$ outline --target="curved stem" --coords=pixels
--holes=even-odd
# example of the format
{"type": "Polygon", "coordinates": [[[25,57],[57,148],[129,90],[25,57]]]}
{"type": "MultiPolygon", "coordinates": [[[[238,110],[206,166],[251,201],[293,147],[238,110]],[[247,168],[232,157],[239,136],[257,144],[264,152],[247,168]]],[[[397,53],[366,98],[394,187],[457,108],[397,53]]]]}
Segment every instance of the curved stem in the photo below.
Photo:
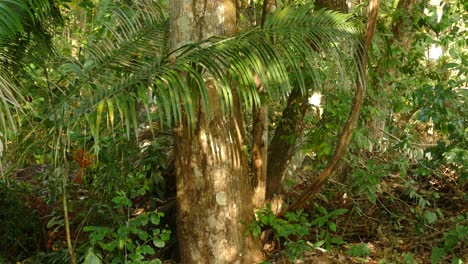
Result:
{"type": "Polygon", "coordinates": [[[356,94],[352,108],[348,119],[341,133],[333,154],[326,167],[321,173],[318,178],[316,178],[294,203],[285,210],[292,211],[297,210],[305,206],[315,193],[317,193],[326,182],[335,172],[340,161],[346,152],[358,120],[364,97],[365,91],[366,70],[367,64],[366,50],[370,47],[375,32],[378,10],[378,0],[370,0],[369,7],[369,18],[367,24],[365,33],[362,41],[363,45],[358,48],[357,58],[358,68],[358,76],[356,82],[356,94]]]}
{"type": "Polygon", "coordinates": [[[67,242],[68,252],[70,256],[72,264],[76,264],[76,261],[71,240],[71,236],[70,232],[69,221],[67,205],[66,184],[67,177],[66,173],[64,173],[62,179],[62,199],[64,214],[64,221],[65,225],[66,237],[67,242]]]}

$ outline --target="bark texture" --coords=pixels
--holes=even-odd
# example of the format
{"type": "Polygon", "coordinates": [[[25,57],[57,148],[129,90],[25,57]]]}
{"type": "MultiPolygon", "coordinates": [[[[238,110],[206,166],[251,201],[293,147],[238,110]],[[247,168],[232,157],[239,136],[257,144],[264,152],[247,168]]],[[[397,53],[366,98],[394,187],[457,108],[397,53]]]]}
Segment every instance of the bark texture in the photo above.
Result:
{"type": "MultiPolygon", "coordinates": [[[[178,212],[177,219],[177,232],[181,259],[181,263],[253,263],[260,262],[262,257],[260,241],[244,235],[246,227],[243,223],[253,220],[253,209],[251,199],[252,192],[248,174],[247,158],[242,150],[244,137],[238,101],[234,102],[235,108],[231,117],[222,114],[216,89],[207,75],[207,85],[212,116],[210,120],[205,119],[207,113],[198,105],[197,123],[193,131],[189,131],[184,123],[175,129],[175,146],[178,212]]],[[[236,29],[236,4],[234,0],[201,1],[203,0],[174,0],[170,2],[171,19],[170,48],[175,49],[182,45],[218,34],[233,35],[236,29]]]]}
{"type": "Polygon", "coordinates": [[[254,190],[252,201],[255,208],[263,207],[265,202],[266,192],[267,169],[268,141],[268,128],[269,122],[268,111],[268,107],[266,104],[258,107],[254,107],[253,112],[253,135],[252,142],[253,140],[252,153],[252,178],[254,190]]]}
{"type": "Polygon", "coordinates": [[[348,11],[348,7],[347,2],[346,0],[316,0],[314,4],[318,7],[316,8],[326,8],[332,10],[339,11],[345,13],[349,12],[348,11]]]}
{"type": "Polygon", "coordinates": [[[294,153],[293,152],[297,138],[302,132],[302,123],[308,107],[308,102],[306,96],[301,95],[301,91],[297,88],[292,90],[292,91],[288,99],[287,105],[282,114],[282,117],[275,131],[274,137],[272,139],[269,150],[267,175],[268,175],[266,195],[267,200],[271,201],[275,195],[279,195],[283,193],[283,175],[294,153]]]}

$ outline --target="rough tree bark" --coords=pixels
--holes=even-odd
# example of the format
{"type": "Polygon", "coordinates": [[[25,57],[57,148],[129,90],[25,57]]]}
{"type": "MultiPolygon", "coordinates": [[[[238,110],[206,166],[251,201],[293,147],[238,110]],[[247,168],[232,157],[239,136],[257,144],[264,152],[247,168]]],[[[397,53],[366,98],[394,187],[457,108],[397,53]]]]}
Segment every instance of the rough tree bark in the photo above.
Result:
{"type": "Polygon", "coordinates": [[[301,95],[299,88],[294,88],[289,96],[287,104],[282,114],[282,117],[276,129],[269,148],[267,175],[268,175],[266,197],[268,201],[271,201],[275,195],[279,195],[283,193],[283,176],[288,164],[294,153],[293,152],[296,141],[296,137],[302,133],[302,122],[309,106],[308,107],[307,95],[301,95]]]}
{"type": "MultiPolygon", "coordinates": [[[[182,123],[174,129],[175,137],[175,146],[178,212],[177,217],[177,231],[181,261],[183,263],[256,263],[262,260],[261,241],[244,236],[246,225],[241,223],[253,220],[252,191],[249,179],[247,158],[241,148],[245,144],[238,101],[232,115],[226,116],[222,114],[218,95],[212,81],[207,77],[207,82],[210,106],[213,113],[211,120],[206,120],[206,114],[198,103],[197,122],[193,131],[189,131],[186,124],[182,123]]],[[[170,49],[176,49],[182,45],[218,34],[231,35],[236,32],[236,0],[205,1],[201,0],[171,0],[170,5],[170,49]]]]}
{"type": "Polygon", "coordinates": [[[326,8],[332,10],[340,11],[341,12],[346,13],[348,12],[348,8],[347,1],[345,0],[316,0],[315,3],[315,5],[319,8],[326,8]]]}
{"type": "Polygon", "coordinates": [[[254,208],[259,208],[264,207],[266,192],[267,169],[268,159],[267,161],[268,147],[268,128],[269,124],[268,109],[266,102],[262,102],[262,106],[254,107],[253,112],[253,120],[252,143],[252,163],[251,168],[252,176],[253,194],[252,201],[254,208]]]}

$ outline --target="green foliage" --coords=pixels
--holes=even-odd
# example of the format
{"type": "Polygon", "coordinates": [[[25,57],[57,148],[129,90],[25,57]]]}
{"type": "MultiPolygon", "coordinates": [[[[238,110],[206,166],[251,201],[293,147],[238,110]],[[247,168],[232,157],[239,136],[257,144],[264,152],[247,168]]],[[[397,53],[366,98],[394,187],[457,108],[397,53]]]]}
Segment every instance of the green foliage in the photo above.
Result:
{"type": "Polygon", "coordinates": [[[415,222],[417,231],[421,233],[425,232],[428,226],[433,225],[440,219],[444,219],[444,215],[440,209],[434,206],[437,204],[437,201],[440,197],[439,193],[435,192],[430,192],[422,194],[418,192],[415,181],[410,179],[405,181],[406,193],[414,202],[414,206],[410,207],[409,210],[414,216],[417,221],[415,222]]]}
{"type": "Polygon", "coordinates": [[[337,226],[334,221],[336,217],[347,213],[349,211],[346,209],[338,209],[328,212],[323,206],[317,205],[316,210],[319,216],[314,219],[311,223],[311,225],[316,225],[321,231],[319,232],[318,239],[321,239],[325,243],[327,251],[331,251],[331,244],[340,245],[346,243],[339,237],[331,235],[337,231],[337,226]]]}
{"type": "Polygon", "coordinates": [[[34,194],[35,190],[31,189],[27,184],[23,186],[16,184],[8,186],[0,182],[0,256],[6,258],[10,263],[14,263],[23,259],[31,256],[36,248],[43,248],[45,243],[45,238],[41,224],[41,220],[36,210],[31,208],[31,205],[38,205],[34,194]],[[33,197],[32,199],[27,197],[33,197]]]}
{"type": "Polygon", "coordinates": [[[8,145],[7,143],[17,130],[17,126],[21,123],[17,116],[22,113],[21,105],[25,102],[24,94],[19,87],[18,77],[24,74],[22,67],[24,64],[42,62],[45,57],[51,54],[53,50],[52,39],[52,35],[56,26],[62,22],[62,18],[54,1],[44,0],[31,1],[23,0],[15,1],[0,1],[0,115],[0,159],[8,145]]]}
{"type": "Polygon", "coordinates": [[[371,158],[368,161],[367,167],[363,169],[359,168],[354,171],[352,176],[353,182],[353,187],[356,188],[359,192],[363,191],[367,191],[367,196],[370,201],[375,204],[376,202],[377,194],[380,190],[381,184],[380,186],[381,178],[387,175],[387,170],[385,166],[381,165],[375,163],[375,160],[371,158]]]}
{"type": "Polygon", "coordinates": [[[93,252],[92,248],[89,248],[88,252],[85,257],[84,264],[100,264],[102,263],[99,257],[93,252]]]}
{"type": "MultiPolygon", "coordinates": [[[[442,247],[436,247],[432,248],[431,261],[433,264],[441,262],[447,254],[453,254],[455,249],[458,245],[458,243],[462,243],[462,248],[468,241],[468,226],[466,225],[468,221],[468,214],[463,214],[465,215],[460,215],[453,219],[455,226],[447,231],[444,237],[444,242],[442,247]]],[[[454,257],[452,259],[452,263],[460,263],[461,259],[462,258],[454,257]]]]}
{"type": "Polygon", "coordinates": [[[256,213],[258,220],[251,222],[246,232],[251,233],[255,236],[259,236],[261,233],[263,228],[271,228],[276,239],[281,240],[285,240],[284,244],[285,248],[285,254],[291,261],[301,259],[305,250],[313,248],[306,242],[305,237],[310,234],[308,228],[312,225],[308,221],[308,215],[301,210],[294,212],[290,212],[286,213],[284,219],[276,217],[273,213],[269,204],[265,208],[257,211],[256,213]]]}
{"type": "Polygon", "coordinates": [[[272,211],[269,204],[267,207],[256,212],[258,220],[251,222],[246,233],[251,233],[255,236],[259,236],[264,228],[271,228],[276,239],[280,240],[284,240],[285,252],[286,256],[292,261],[302,258],[304,251],[320,247],[321,245],[326,244],[327,251],[331,249],[331,244],[340,245],[344,243],[343,239],[330,235],[338,230],[334,220],[335,218],[346,213],[348,209],[339,209],[329,212],[323,206],[317,206],[317,210],[321,216],[317,217],[311,223],[308,219],[308,215],[301,210],[294,212],[289,212],[285,214],[284,219],[276,217],[272,211]],[[311,236],[308,229],[314,225],[323,230],[318,235],[319,241],[312,244],[306,240],[307,236],[311,236]]]}
{"type": "Polygon", "coordinates": [[[350,249],[347,250],[346,253],[347,254],[353,257],[366,257],[370,256],[371,252],[367,245],[363,243],[362,243],[355,245],[351,245],[350,249]]]}
{"type": "MultiPolygon", "coordinates": [[[[313,12],[313,5],[285,6],[269,16],[263,29],[249,27],[232,37],[218,36],[182,47],[172,53],[167,53],[168,14],[167,1],[83,1],[0,1],[0,104],[0,172],[10,172],[24,164],[55,164],[48,174],[35,178],[39,183],[37,187],[13,185],[0,189],[0,249],[6,251],[7,261],[20,261],[40,246],[37,241],[41,239],[39,217],[24,198],[37,191],[53,206],[61,195],[61,177],[78,168],[69,162],[71,151],[77,147],[85,148],[97,155],[96,163],[86,170],[84,188],[97,197],[78,201],[71,185],[69,208],[74,227],[85,223],[90,242],[77,241],[77,250],[86,263],[115,262],[141,262],[166,243],[170,233],[160,226],[161,213],[152,211],[134,216],[132,211],[138,199],[144,200],[146,208],[153,208],[156,200],[167,196],[166,180],[163,176],[172,145],[159,139],[144,148],[136,139],[142,126],[159,119],[161,129],[187,118],[190,124],[196,122],[196,101],[210,114],[204,78],[208,73],[215,79],[222,108],[227,113],[232,112],[233,98],[238,97],[247,110],[260,103],[253,76],[258,74],[269,97],[266,102],[275,102],[279,109],[293,87],[298,87],[304,94],[317,89],[321,91],[325,102],[323,116],[305,116],[305,151],[315,158],[314,173],[325,165],[349,111],[355,72],[352,48],[361,37],[351,16],[328,11],[313,12]],[[67,18],[63,28],[56,30],[61,18],[55,2],[61,4],[63,17],[67,18]]],[[[444,165],[454,170],[461,187],[466,183],[468,156],[466,120],[467,102],[466,77],[468,61],[466,46],[467,6],[460,1],[444,0],[442,18],[438,22],[436,8],[422,3],[411,16],[402,19],[410,24],[408,31],[415,30],[407,51],[396,41],[395,22],[401,15],[390,0],[381,4],[377,42],[369,55],[370,73],[368,96],[361,120],[368,122],[376,117],[387,121],[384,139],[369,138],[367,123],[356,131],[349,158],[354,189],[365,194],[374,205],[391,168],[364,150],[375,150],[372,146],[381,140],[394,149],[378,153],[393,160],[392,165],[403,178],[410,212],[419,233],[426,232],[444,219],[438,193],[421,188],[421,181],[430,180],[444,165]],[[415,127],[420,124],[433,125],[437,144],[424,150],[432,158],[422,161],[401,154],[416,147],[424,137],[415,127]],[[437,61],[426,58],[430,45],[440,45],[447,52],[437,61]]],[[[317,216],[311,223],[304,212],[289,213],[282,219],[276,218],[268,207],[257,213],[258,220],[249,226],[249,231],[258,236],[264,228],[272,228],[276,239],[284,241],[286,255],[292,260],[301,258],[304,250],[326,244],[327,249],[344,241],[333,235],[337,229],[335,218],[347,212],[343,208],[329,212],[323,206],[316,209],[317,216]],[[319,241],[313,245],[306,240],[312,226],[317,226],[319,241]]],[[[432,258],[435,263],[457,253],[458,244],[466,242],[466,217],[446,233],[443,245],[434,248],[432,258]]],[[[64,249],[35,257],[45,263],[71,263],[64,249]]],[[[62,209],[54,208],[48,216],[48,229],[59,230],[64,226],[62,209]]],[[[348,250],[350,255],[365,256],[365,246],[358,245],[348,250]]],[[[301,135],[294,132],[284,139],[301,145],[301,135]]],[[[360,20],[365,21],[362,4],[355,7],[360,20]]],[[[415,263],[411,253],[404,255],[404,263],[415,263]]],[[[254,1],[258,12],[262,1],[254,1]]],[[[311,1],[289,1],[303,4],[311,1]]],[[[453,264],[462,261],[454,257],[453,264]]]]}
{"type": "Polygon", "coordinates": [[[443,165],[449,165],[459,173],[461,183],[466,182],[467,178],[467,168],[462,165],[468,163],[468,153],[466,149],[468,146],[466,124],[466,115],[467,115],[465,99],[467,95],[466,91],[457,89],[453,80],[446,82],[440,82],[435,85],[427,85],[414,91],[414,99],[415,107],[419,109],[416,115],[417,119],[422,122],[431,122],[441,137],[435,146],[427,149],[425,152],[430,154],[431,159],[426,162],[427,166],[433,168],[443,165]]]}
{"type": "Polygon", "coordinates": [[[165,215],[161,212],[147,212],[141,213],[135,216],[130,216],[130,212],[131,200],[127,198],[124,194],[112,198],[115,210],[127,211],[127,214],[121,214],[120,218],[114,218],[115,225],[109,226],[86,226],[82,229],[89,234],[89,238],[91,247],[86,254],[85,263],[92,263],[110,262],[115,263],[158,263],[153,261],[146,261],[145,258],[155,254],[155,249],[164,247],[166,242],[170,239],[170,230],[159,228],[161,218],[165,215]],[[98,252],[96,255],[94,251],[98,252]]]}
{"type": "Polygon", "coordinates": [[[414,258],[413,254],[409,253],[406,253],[404,256],[404,263],[407,264],[417,264],[416,260],[414,258]]]}
{"type": "Polygon", "coordinates": [[[24,103],[24,107],[36,106],[36,112],[27,113],[35,116],[32,128],[24,125],[25,143],[34,142],[35,131],[48,131],[46,141],[55,143],[57,138],[61,138],[67,148],[76,132],[87,131],[86,137],[92,137],[94,152],[99,155],[102,141],[123,137],[138,136],[140,124],[158,119],[160,124],[174,124],[187,117],[189,125],[194,123],[195,111],[194,102],[199,102],[209,117],[209,105],[203,75],[210,74],[216,81],[221,104],[227,114],[232,110],[232,93],[236,91],[248,109],[260,103],[253,76],[257,73],[271,98],[275,100],[283,99],[291,91],[292,83],[304,92],[309,88],[309,81],[319,88],[324,75],[337,82],[335,76],[340,76],[339,84],[353,75],[354,67],[350,53],[336,47],[336,43],[346,42],[355,43],[359,38],[359,33],[351,22],[351,16],[328,11],[312,12],[312,5],[282,9],[269,16],[264,28],[246,31],[230,38],[219,36],[183,47],[167,55],[167,9],[159,3],[127,5],[119,2],[97,1],[92,4],[68,4],[69,10],[65,11],[70,20],[65,27],[74,37],[56,35],[58,56],[49,57],[47,61],[22,66],[28,74],[21,79],[26,85],[25,92],[33,98],[34,105],[24,103]],[[276,45],[282,40],[289,45],[276,45]],[[233,81],[239,89],[231,89],[233,81]],[[187,79],[180,78],[181,74],[187,75],[187,79]]]}

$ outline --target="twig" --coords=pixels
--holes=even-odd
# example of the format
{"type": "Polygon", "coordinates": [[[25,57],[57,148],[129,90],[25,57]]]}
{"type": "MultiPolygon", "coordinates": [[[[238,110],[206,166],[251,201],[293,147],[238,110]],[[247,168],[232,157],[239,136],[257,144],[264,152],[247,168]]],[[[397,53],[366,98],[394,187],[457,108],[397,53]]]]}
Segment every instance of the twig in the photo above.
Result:
{"type": "MultiPolygon", "coordinates": [[[[380,128],[377,129],[379,130],[390,137],[394,139],[396,142],[401,143],[402,141],[401,139],[385,130],[380,128]]],[[[427,147],[432,147],[437,146],[437,144],[433,144],[417,143],[412,143],[413,146],[422,148],[427,147]]]]}
{"type": "Polygon", "coordinates": [[[64,214],[64,219],[66,235],[67,245],[72,264],[76,264],[76,261],[71,241],[71,237],[69,224],[69,220],[67,206],[66,186],[67,174],[63,172],[62,181],[62,199],[64,214]]]}
{"type": "Polygon", "coordinates": [[[73,244],[73,248],[75,248],[80,234],[81,234],[82,229],[85,223],[85,222],[89,216],[92,210],[92,208],[90,208],[87,213],[85,217],[81,223],[80,224],[78,228],[78,230],[75,235],[75,240],[73,244]]]}

